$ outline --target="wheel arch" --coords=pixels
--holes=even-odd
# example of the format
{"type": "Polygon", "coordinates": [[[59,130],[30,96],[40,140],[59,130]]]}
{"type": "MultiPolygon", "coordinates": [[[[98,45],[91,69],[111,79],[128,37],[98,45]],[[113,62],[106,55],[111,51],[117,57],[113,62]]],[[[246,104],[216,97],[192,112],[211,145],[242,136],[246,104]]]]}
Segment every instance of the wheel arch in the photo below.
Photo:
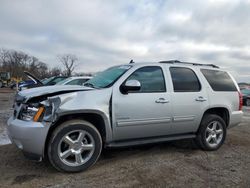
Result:
{"type": "Polygon", "coordinates": [[[206,110],[203,114],[202,120],[203,119],[205,115],[210,114],[212,114],[220,116],[224,121],[226,125],[226,127],[228,127],[230,120],[229,110],[225,107],[212,107],[214,108],[210,108],[206,110]]]}
{"type": "Polygon", "coordinates": [[[78,119],[87,121],[94,125],[100,133],[102,138],[103,144],[104,144],[110,140],[111,140],[112,133],[110,123],[109,117],[107,117],[104,113],[97,111],[84,111],[80,112],[69,112],[66,114],[61,114],[56,120],[50,127],[46,138],[43,155],[45,157],[47,156],[47,152],[49,140],[52,134],[56,127],[60,126],[63,122],[75,119],[78,119]]]}

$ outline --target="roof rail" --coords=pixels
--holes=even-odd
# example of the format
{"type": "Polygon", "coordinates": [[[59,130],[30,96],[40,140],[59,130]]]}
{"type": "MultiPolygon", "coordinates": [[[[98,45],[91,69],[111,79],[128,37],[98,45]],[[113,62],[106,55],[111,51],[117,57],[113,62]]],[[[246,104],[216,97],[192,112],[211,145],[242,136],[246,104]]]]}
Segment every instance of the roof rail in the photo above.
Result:
{"type": "Polygon", "coordinates": [[[173,64],[177,63],[181,64],[185,64],[197,66],[210,66],[214,68],[218,68],[220,67],[213,64],[202,64],[198,63],[184,62],[177,60],[169,60],[167,61],[161,61],[158,63],[164,63],[173,64]]]}

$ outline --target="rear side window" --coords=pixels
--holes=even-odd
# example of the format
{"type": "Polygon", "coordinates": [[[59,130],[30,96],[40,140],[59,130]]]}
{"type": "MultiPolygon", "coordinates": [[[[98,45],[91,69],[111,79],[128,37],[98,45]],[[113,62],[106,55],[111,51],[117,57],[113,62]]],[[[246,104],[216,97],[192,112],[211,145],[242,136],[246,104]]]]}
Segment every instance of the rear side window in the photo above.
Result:
{"type": "Polygon", "coordinates": [[[230,76],[229,76],[227,72],[216,70],[205,69],[201,69],[201,71],[207,80],[214,91],[237,91],[237,89],[233,81],[230,76]]]}
{"type": "Polygon", "coordinates": [[[201,86],[199,81],[194,71],[188,68],[180,67],[171,67],[170,70],[171,75],[174,89],[174,92],[197,92],[201,90],[201,86]]]}

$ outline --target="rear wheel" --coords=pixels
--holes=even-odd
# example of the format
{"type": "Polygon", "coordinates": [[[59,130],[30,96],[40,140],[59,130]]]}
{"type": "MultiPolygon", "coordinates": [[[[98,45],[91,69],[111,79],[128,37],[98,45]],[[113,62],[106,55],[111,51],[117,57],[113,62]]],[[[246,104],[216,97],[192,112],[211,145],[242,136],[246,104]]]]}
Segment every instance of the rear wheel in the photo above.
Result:
{"type": "Polygon", "coordinates": [[[3,82],[1,80],[0,82],[0,88],[4,87],[3,86],[3,82]]]}
{"type": "Polygon", "coordinates": [[[95,163],[98,159],[102,149],[102,139],[97,129],[91,123],[81,120],[71,120],[73,121],[68,121],[64,123],[54,130],[49,143],[48,148],[48,156],[49,160],[53,166],[57,169],[61,171],[72,172],[77,172],[85,170],[95,163]]]}
{"type": "Polygon", "coordinates": [[[212,114],[208,114],[203,117],[197,136],[196,141],[199,146],[204,150],[212,151],[215,150],[219,149],[224,142],[224,141],[226,137],[226,125],[224,121],[220,116],[212,114]]]}

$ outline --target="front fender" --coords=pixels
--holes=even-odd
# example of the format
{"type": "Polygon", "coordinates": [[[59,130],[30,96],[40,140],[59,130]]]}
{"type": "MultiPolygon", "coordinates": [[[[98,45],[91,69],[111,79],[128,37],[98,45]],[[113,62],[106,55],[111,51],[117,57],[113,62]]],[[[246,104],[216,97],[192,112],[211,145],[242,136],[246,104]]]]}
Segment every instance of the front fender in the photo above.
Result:
{"type": "Polygon", "coordinates": [[[59,95],[48,99],[50,105],[48,106],[52,106],[52,111],[51,109],[50,117],[46,117],[48,121],[52,121],[54,123],[53,124],[58,121],[61,117],[70,115],[74,115],[74,116],[82,114],[96,114],[100,116],[101,116],[105,125],[106,142],[108,142],[112,140],[112,132],[110,108],[110,102],[112,91],[111,87],[106,89],[95,90],[85,91],[80,91],[67,94],[59,95]]]}
{"type": "Polygon", "coordinates": [[[85,109],[83,110],[78,110],[66,111],[62,112],[59,114],[57,114],[57,118],[55,122],[55,124],[60,119],[66,116],[70,116],[71,115],[76,117],[80,117],[89,114],[97,115],[101,116],[102,119],[104,123],[106,136],[105,138],[105,142],[110,142],[112,139],[112,127],[110,122],[111,122],[109,114],[106,113],[102,111],[98,110],[85,109]]]}

